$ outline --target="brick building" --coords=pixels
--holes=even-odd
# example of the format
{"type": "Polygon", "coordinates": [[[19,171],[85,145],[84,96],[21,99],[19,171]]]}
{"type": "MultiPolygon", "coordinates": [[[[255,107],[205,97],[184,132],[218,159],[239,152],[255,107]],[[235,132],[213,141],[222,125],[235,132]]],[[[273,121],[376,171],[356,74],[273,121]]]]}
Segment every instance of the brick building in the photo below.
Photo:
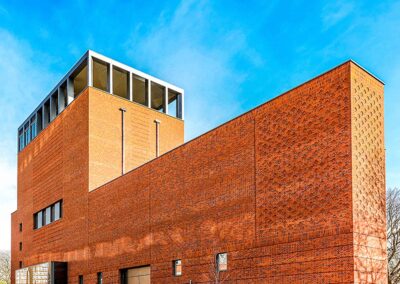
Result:
{"type": "Polygon", "coordinates": [[[226,283],[386,283],[385,162],[383,112],[383,83],[353,62],[349,61],[184,144],[184,90],[96,53],[89,50],[18,129],[18,208],[12,215],[12,283],[31,283],[36,279],[53,283],[183,283],[209,283],[218,278],[226,283]]]}

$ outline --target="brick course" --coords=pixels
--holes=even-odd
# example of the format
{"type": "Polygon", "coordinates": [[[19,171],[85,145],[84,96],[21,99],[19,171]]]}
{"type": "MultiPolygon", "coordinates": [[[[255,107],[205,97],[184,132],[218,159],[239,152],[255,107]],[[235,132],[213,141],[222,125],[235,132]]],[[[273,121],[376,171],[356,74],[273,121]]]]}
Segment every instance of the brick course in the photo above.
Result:
{"type": "Polygon", "coordinates": [[[77,283],[79,274],[84,274],[85,283],[96,283],[96,272],[103,271],[104,283],[119,283],[119,269],[151,264],[152,283],[203,283],[211,281],[211,262],[213,254],[228,251],[228,272],[223,273],[229,283],[386,283],[385,212],[383,117],[383,86],[380,82],[352,62],[347,62],[314,79],[171,151],[183,141],[183,125],[177,120],[89,88],[44,131],[18,155],[18,209],[12,216],[12,270],[16,269],[21,259],[26,266],[46,261],[69,261],[69,283],[77,283]],[[120,147],[117,143],[120,130],[120,113],[115,111],[121,104],[131,108],[132,117],[128,118],[129,146],[127,153],[130,172],[119,177],[120,147]],[[32,232],[32,214],[60,198],[64,199],[64,216],[61,220],[32,232]],[[155,118],[161,119],[162,156],[154,160],[154,140],[146,138],[154,129],[147,130],[155,118]],[[172,263],[173,259],[182,259],[183,276],[172,277],[172,263]],[[17,232],[19,222],[24,222],[24,233],[17,232]],[[25,244],[20,253],[17,247],[20,240],[25,244]],[[134,133],[143,133],[142,140],[136,138],[134,133]]]}

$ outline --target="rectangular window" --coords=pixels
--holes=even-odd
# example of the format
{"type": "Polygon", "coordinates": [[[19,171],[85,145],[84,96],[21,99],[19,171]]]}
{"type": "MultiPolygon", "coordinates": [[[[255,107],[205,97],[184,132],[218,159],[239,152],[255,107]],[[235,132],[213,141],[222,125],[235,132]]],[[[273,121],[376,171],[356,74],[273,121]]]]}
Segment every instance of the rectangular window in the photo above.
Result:
{"type": "Polygon", "coordinates": [[[42,227],[43,225],[43,215],[42,211],[39,211],[36,216],[37,216],[37,226],[36,228],[38,229],[42,227]]]}
{"type": "Polygon", "coordinates": [[[25,146],[29,144],[30,140],[30,132],[29,121],[24,127],[25,144],[25,146]]]}
{"type": "Polygon", "coordinates": [[[116,67],[113,67],[113,74],[112,72],[113,80],[113,94],[123,98],[129,99],[129,72],[126,71],[116,67]]]}
{"type": "Polygon", "coordinates": [[[165,112],[165,94],[166,88],[163,86],[153,82],[151,82],[151,108],[152,108],[161,112],[165,112]]]}
{"type": "Polygon", "coordinates": [[[23,266],[22,261],[19,261],[19,268],[22,268],[23,266]]]}
{"type": "Polygon", "coordinates": [[[83,284],[84,283],[83,276],[84,275],[79,275],[79,279],[78,280],[79,284],[83,284]]]}
{"type": "Polygon", "coordinates": [[[54,204],[54,221],[59,220],[62,216],[62,201],[60,201],[54,204]]]}
{"type": "Polygon", "coordinates": [[[108,80],[109,74],[109,64],[108,64],[97,59],[93,58],[93,66],[92,64],[93,72],[93,87],[109,92],[109,84],[108,80]]]}
{"type": "Polygon", "coordinates": [[[30,126],[31,132],[30,130],[31,134],[32,139],[36,137],[37,135],[37,131],[36,116],[35,116],[33,117],[32,117],[30,126]]]}
{"type": "Polygon", "coordinates": [[[217,265],[217,270],[220,271],[226,271],[227,269],[227,264],[228,260],[227,257],[227,253],[220,253],[216,255],[217,265]]]}
{"type": "Polygon", "coordinates": [[[102,272],[98,272],[97,275],[97,282],[98,284],[102,284],[103,282],[103,276],[102,272]]]}
{"type": "Polygon", "coordinates": [[[19,231],[22,232],[22,223],[20,223],[19,226],[19,231]]]}
{"type": "Polygon", "coordinates": [[[132,74],[132,91],[133,101],[142,105],[147,106],[148,104],[147,98],[148,82],[146,79],[136,75],[132,74]]]}
{"type": "Polygon", "coordinates": [[[87,61],[84,61],[74,72],[71,76],[72,82],[73,82],[74,98],[75,98],[86,88],[88,83],[87,72],[87,61]]]}
{"type": "Polygon", "coordinates": [[[177,92],[173,90],[169,89],[168,90],[168,114],[174,117],[179,117],[179,104],[180,100],[178,98],[182,95],[177,92]]]}
{"type": "Polygon", "coordinates": [[[182,274],[182,263],[180,259],[178,260],[174,260],[173,263],[173,270],[174,276],[181,276],[182,274]]]}
{"type": "Polygon", "coordinates": [[[36,120],[36,130],[37,128],[36,133],[37,131],[36,135],[41,132],[42,128],[43,130],[42,119],[42,108],[40,108],[36,114],[37,119],[36,120]]]}
{"type": "Polygon", "coordinates": [[[24,141],[24,133],[22,128],[20,131],[19,129],[19,151],[23,151],[21,150],[23,149],[25,144],[24,141]]]}
{"type": "Polygon", "coordinates": [[[43,123],[44,121],[43,130],[50,122],[50,100],[49,100],[44,103],[43,112],[43,119],[44,117],[43,123]]]}
{"type": "Polygon", "coordinates": [[[22,251],[22,242],[19,242],[19,250],[22,251]]]}
{"type": "Polygon", "coordinates": [[[44,225],[47,225],[51,223],[51,207],[47,207],[45,210],[45,220],[44,225]]]}

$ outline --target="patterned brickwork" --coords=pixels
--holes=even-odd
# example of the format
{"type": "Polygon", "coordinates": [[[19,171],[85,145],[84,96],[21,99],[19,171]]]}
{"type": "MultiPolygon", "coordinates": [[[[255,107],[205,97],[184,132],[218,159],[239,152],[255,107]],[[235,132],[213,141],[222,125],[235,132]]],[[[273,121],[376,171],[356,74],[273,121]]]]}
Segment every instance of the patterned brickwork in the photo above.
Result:
{"type": "Polygon", "coordinates": [[[352,137],[353,187],[355,255],[355,283],[387,283],[386,249],[386,227],[385,204],[385,160],[384,137],[383,98],[383,85],[357,66],[352,64],[351,80],[352,102],[352,137]]]}
{"type": "Polygon", "coordinates": [[[119,283],[119,269],[151,264],[151,283],[210,283],[212,276],[212,258],[216,252],[228,252],[228,272],[222,274],[227,283],[334,283],[385,282],[384,252],[384,173],[382,87],[381,83],[351,62],[347,62],[253,110],[171,151],[166,152],[180,141],[184,130],[172,121],[165,129],[177,130],[161,133],[162,156],[138,167],[136,161],[154,156],[154,143],[148,140],[154,129],[146,124],[152,117],[140,113],[142,107],[135,106],[127,112],[129,150],[127,154],[132,171],[110,181],[120,171],[120,114],[116,106],[128,102],[93,89],[93,94],[83,94],[31,143],[19,155],[18,190],[18,211],[12,215],[12,266],[14,271],[20,259],[27,265],[52,260],[69,261],[69,283],[77,283],[79,275],[84,275],[85,283],[96,283],[96,272],[103,271],[104,283],[119,283]],[[64,219],[33,232],[31,228],[33,211],[57,198],[65,200],[64,219]],[[183,275],[177,278],[172,275],[173,259],[182,259],[183,275]],[[21,221],[28,224],[22,234],[15,230],[21,221]],[[62,175],[46,176],[54,168],[61,168],[62,175]],[[17,250],[20,240],[28,244],[21,253],[17,250]],[[47,164],[40,149],[46,149],[50,160],[47,164]],[[142,150],[139,146],[147,144],[150,148],[142,150]]]}

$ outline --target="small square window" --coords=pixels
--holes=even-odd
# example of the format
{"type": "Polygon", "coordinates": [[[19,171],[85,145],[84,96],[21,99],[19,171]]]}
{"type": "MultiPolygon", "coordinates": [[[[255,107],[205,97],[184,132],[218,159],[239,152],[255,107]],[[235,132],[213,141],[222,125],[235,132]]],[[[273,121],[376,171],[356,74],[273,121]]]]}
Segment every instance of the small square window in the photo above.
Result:
{"type": "Polygon", "coordinates": [[[182,274],[182,262],[179,258],[179,260],[174,260],[173,263],[173,270],[174,276],[181,276],[182,274]]]}
{"type": "Polygon", "coordinates": [[[227,253],[219,253],[216,258],[217,264],[217,270],[220,271],[226,271],[227,269],[227,261],[228,263],[227,253]]]}

